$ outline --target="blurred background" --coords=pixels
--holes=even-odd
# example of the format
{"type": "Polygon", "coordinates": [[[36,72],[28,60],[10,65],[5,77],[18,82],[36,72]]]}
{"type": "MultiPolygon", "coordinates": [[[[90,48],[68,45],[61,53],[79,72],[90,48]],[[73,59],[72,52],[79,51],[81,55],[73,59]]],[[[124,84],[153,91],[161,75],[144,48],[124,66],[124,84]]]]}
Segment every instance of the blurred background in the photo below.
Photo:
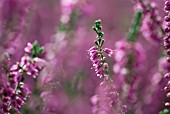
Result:
{"type": "MultiPolygon", "coordinates": [[[[117,41],[125,40],[135,12],[134,8],[135,4],[130,0],[53,0],[1,0],[0,5],[0,56],[9,52],[10,60],[9,66],[20,60],[24,52],[24,48],[28,42],[34,42],[36,39],[43,47],[44,45],[45,53],[41,56],[46,60],[46,64],[36,81],[28,77],[26,82],[33,93],[23,108],[22,114],[76,114],[74,113],[83,114],[95,114],[93,110],[93,104],[90,99],[97,93],[97,88],[103,80],[96,76],[95,72],[91,69],[92,65],[89,59],[87,51],[90,47],[94,46],[94,40],[96,39],[96,35],[92,28],[96,19],[101,19],[102,23],[101,24],[103,28],[105,42],[104,47],[115,49],[115,45],[117,41]]],[[[163,64],[165,67],[169,67],[162,63],[165,61],[164,58],[161,58],[162,52],[162,45],[157,43],[151,43],[139,33],[137,41],[143,48],[144,60],[140,60],[142,68],[143,69],[137,72],[139,78],[134,91],[136,102],[132,104],[128,104],[126,101],[122,101],[127,107],[127,114],[157,114],[164,108],[164,103],[167,98],[163,91],[164,86],[167,81],[162,79],[164,73],[161,69],[163,64]],[[133,111],[128,111],[133,109],[133,111]]],[[[122,95],[120,87],[126,89],[120,81],[117,74],[113,70],[115,62],[114,56],[109,58],[107,58],[109,63],[111,74],[120,95],[122,95]]],[[[158,11],[162,18],[165,15],[163,9],[164,2],[159,0],[152,0],[157,4],[158,11]]],[[[95,113],[98,114],[108,114],[106,113],[95,113]]],[[[0,59],[1,63],[4,59],[0,59]]]]}

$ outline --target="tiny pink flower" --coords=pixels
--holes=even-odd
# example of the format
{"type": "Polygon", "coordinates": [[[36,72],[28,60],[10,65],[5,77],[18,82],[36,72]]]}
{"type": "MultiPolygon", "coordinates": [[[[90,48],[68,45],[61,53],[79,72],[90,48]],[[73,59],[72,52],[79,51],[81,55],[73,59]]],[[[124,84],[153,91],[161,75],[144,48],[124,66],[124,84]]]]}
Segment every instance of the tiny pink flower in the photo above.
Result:
{"type": "Polygon", "coordinates": [[[14,71],[18,71],[19,67],[18,69],[18,64],[15,64],[11,66],[10,70],[11,72],[14,71]]]}
{"type": "Polygon", "coordinates": [[[113,53],[113,50],[109,49],[110,48],[106,48],[105,47],[104,52],[106,52],[107,55],[111,57],[113,53]]]}
{"type": "Polygon", "coordinates": [[[33,59],[35,62],[35,66],[39,69],[40,69],[45,65],[46,61],[40,58],[37,57],[33,59]]]}
{"type": "Polygon", "coordinates": [[[93,50],[96,50],[96,47],[94,46],[92,47],[88,50],[89,52],[93,50]]]}
{"type": "Polygon", "coordinates": [[[25,55],[25,57],[24,55],[21,59],[20,66],[23,67],[25,66],[23,65],[27,65],[30,61],[32,59],[30,57],[25,55]]]}
{"type": "Polygon", "coordinates": [[[25,52],[30,53],[31,53],[31,51],[33,47],[33,46],[30,42],[28,43],[27,44],[27,45],[24,49],[25,52]]]}

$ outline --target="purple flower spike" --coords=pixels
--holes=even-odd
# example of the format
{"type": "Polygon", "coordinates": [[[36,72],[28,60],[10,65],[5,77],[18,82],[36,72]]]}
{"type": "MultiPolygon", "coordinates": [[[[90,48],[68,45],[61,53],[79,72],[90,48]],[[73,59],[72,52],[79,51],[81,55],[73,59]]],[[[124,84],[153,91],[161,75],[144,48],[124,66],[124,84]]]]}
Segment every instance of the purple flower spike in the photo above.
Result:
{"type": "Polygon", "coordinates": [[[36,78],[38,75],[40,71],[43,67],[45,63],[45,61],[44,60],[37,57],[33,57],[29,56],[31,52],[32,46],[34,46],[30,43],[28,43],[26,48],[25,49],[26,54],[22,57],[20,62],[18,62],[10,67],[8,75],[9,80],[9,84],[1,90],[1,94],[3,103],[2,111],[6,114],[12,113],[11,112],[12,109],[13,111],[14,109],[15,113],[19,114],[22,106],[24,105],[27,99],[30,95],[31,92],[30,91],[26,84],[23,82],[25,78],[25,76],[30,76],[34,78],[36,78]]]}
{"type": "MultiPolygon", "coordinates": [[[[163,38],[163,45],[165,49],[168,56],[166,60],[167,63],[170,63],[170,56],[169,58],[170,50],[169,52],[170,48],[170,40],[169,42],[170,36],[169,37],[170,32],[170,29],[169,24],[170,18],[169,20],[170,16],[170,2],[167,0],[165,0],[165,4],[164,9],[167,14],[164,18],[165,22],[166,22],[166,26],[164,30],[166,36],[163,38]]],[[[169,97],[170,99],[170,81],[168,81],[167,85],[165,86],[164,91],[168,94],[166,95],[168,99],[169,97]]],[[[167,72],[164,76],[164,78],[167,78],[169,80],[170,78],[170,74],[169,69],[167,69],[168,73],[167,72]]],[[[166,107],[170,108],[170,103],[168,102],[166,102],[165,105],[166,107]]]]}
{"type": "Polygon", "coordinates": [[[97,40],[95,40],[95,44],[96,46],[91,47],[88,51],[88,53],[90,57],[90,59],[93,65],[92,69],[94,69],[96,73],[97,77],[103,78],[103,82],[100,84],[99,89],[96,95],[94,95],[91,99],[92,105],[93,103],[92,112],[94,114],[122,114],[124,113],[123,108],[118,108],[118,110],[113,107],[122,107],[118,101],[119,101],[119,94],[116,90],[116,87],[115,87],[111,78],[109,75],[109,66],[104,55],[105,54],[106,54],[111,57],[113,53],[113,50],[108,48],[104,48],[104,50],[102,47],[104,43],[104,39],[102,38],[104,34],[101,30],[102,27],[100,25],[101,21],[99,20],[98,19],[95,23],[95,26],[93,26],[94,31],[96,31],[97,35],[97,40]]]}
{"type": "Polygon", "coordinates": [[[102,47],[104,43],[104,39],[102,38],[104,34],[105,33],[101,32],[101,28],[102,28],[100,24],[101,22],[101,20],[97,20],[95,23],[95,26],[93,26],[94,31],[96,31],[97,35],[97,40],[95,42],[95,46],[92,47],[88,50],[87,50],[90,57],[90,59],[92,63],[93,67],[91,68],[94,69],[96,73],[97,77],[103,78],[107,80],[111,77],[108,76],[109,69],[108,71],[109,68],[108,63],[106,61],[106,57],[104,56],[104,52],[109,56],[111,57],[112,53],[113,55],[113,50],[109,49],[110,48],[105,48],[103,49],[102,47]]]}

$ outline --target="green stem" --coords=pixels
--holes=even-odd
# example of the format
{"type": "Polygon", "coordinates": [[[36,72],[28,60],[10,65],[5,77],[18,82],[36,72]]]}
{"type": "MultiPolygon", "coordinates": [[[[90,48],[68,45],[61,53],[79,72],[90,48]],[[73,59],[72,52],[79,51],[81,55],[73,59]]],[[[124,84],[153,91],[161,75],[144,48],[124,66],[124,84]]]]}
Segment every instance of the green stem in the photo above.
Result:
{"type": "Polygon", "coordinates": [[[127,40],[131,42],[135,42],[137,38],[137,36],[139,32],[140,27],[142,19],[142,11],[140,10],[138,10],[135,15],[134,19],[130,28],[127,36],[127,40]]]}

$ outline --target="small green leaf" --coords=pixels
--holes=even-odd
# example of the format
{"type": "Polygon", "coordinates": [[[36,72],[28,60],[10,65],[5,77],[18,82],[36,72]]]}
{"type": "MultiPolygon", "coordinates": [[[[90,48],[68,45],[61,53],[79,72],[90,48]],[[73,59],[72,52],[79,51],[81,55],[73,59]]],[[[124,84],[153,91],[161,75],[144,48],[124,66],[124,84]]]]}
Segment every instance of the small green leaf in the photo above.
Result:
{"type": "Polygon", "coordinates": [[[104,44],[105,40],[103,38],[100,45],[102,46],[104,44]]]}
{"type": "Polygon", "coordinates": [[[95,21],[95,24],[96,26],[100,26],[101,22],[101,20],[99,19],[95,21]]]}
{"type": "Polygon", "coordinates": [[[94,31],[97,31],[97,28],[94,26],[92,27],[94,31]]]}
{"type": "Polygon", "coordinates": [[[45,48],[40,47],[42,48],[38,48],[38,50],[37,50],[39,54],[43,53],[44,49],[45,48]]]}
{"type": "Polygon", "coordinates": [[[102,30],[102,26],[99,26],[97,27],[100,32],[102,30]]]}
{"type": "Polygon", "coordinates": [[[103,32],[99,32],[98,36],[99,34],[99,37],[103,37],[104,33],[103,32]]]}
{"type": "Polygon", "coordinates": [[[99,45],[99,41],[96,40],[94,43],[98,46],[99,45]]]}
{"type": "Polygon", "coordinates": [[[33,44],[33,47],[31,51],[31,55],[34,57],[38,56],[38,55],[43,53],[44,52],[44,48],[39,46],[38,42],[36,40],[33,44]]]}

